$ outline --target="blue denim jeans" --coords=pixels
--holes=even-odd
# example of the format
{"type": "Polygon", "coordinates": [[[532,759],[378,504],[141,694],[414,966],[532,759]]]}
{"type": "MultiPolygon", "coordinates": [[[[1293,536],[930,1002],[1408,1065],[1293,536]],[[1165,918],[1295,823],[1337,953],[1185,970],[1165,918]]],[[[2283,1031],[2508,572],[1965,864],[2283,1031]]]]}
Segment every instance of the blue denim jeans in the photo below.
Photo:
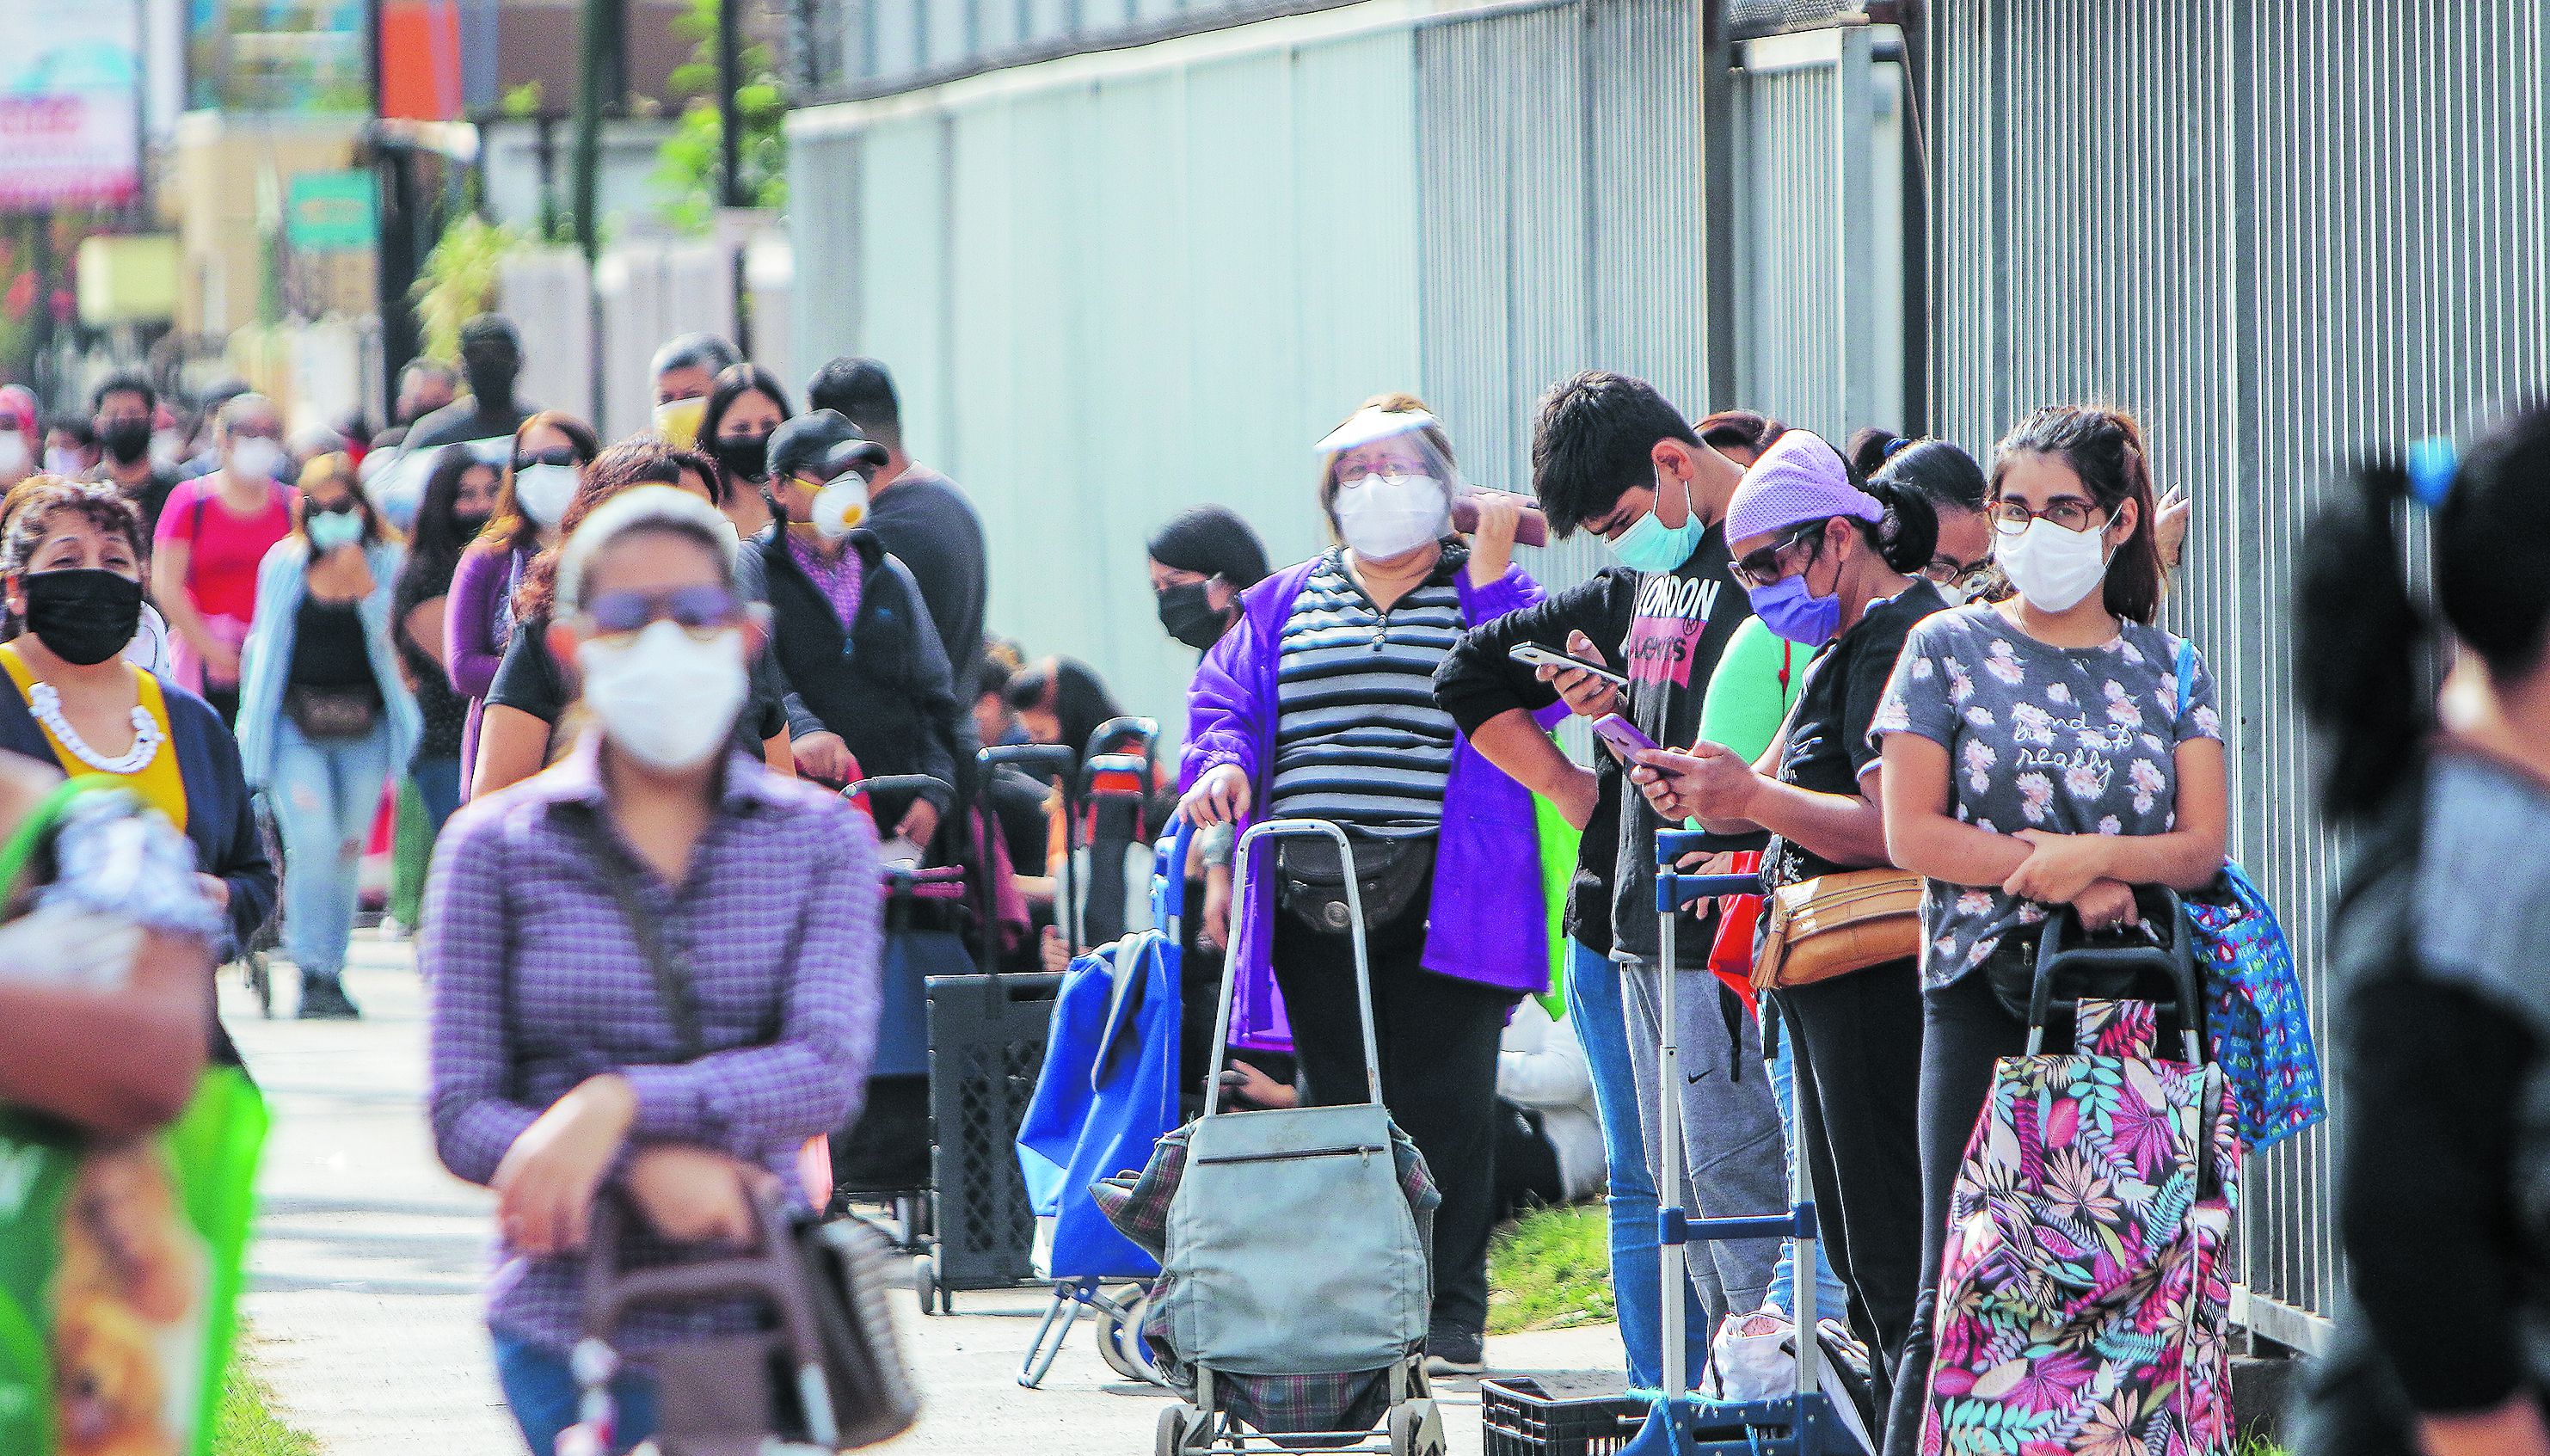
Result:
{"type": "MultiPolygon", "coordinates": [[[[1613,961],[1579,943],[1569,943],[1568,1014],[1584,1048],[1606,1141],[1611,1269],[1629,1384],[1650,1390],[1661,1385],[1661,1280],[1655,1184],[1647,1159],[1627,1036],[1620,974],[1613,961]]],[[[1685,1285],[1686,1369],[1697,1373],[1706,1357],[1707,1316],[1697,1294],[1685,1285]]]]}
{"type": "MultiPolygon", "coordinates": [[[[559,1435],[578,1420],[581,1395],[567,1354],[500,1331],[491,1331],[497,1376],[509,1407],[523,1433],[532,1456],[553,1456],[559,1435]]],[[[651,1376],[625,1367],[612,1383],[616,1452],[626,1452],[653,1435],[656,1423],[655,1387],[651,1376]]]]}
{"type": "Polygon", "coordinates": [[[460,805],[460,760],[456,755],[448,758],[417,758],[410,767],[410,773],[428,815],[428,819],[436,835],[460,805]]]}
{"type": "Polygon", "coordinates": [[[333,978],[342,973],[357,910],[359,866],[391,768],[387,721],[360,738],[319,741],[306,738],[287,716],[277,727],[270,782],[265,789],[283,848],[284,949],[305,976],[333,978]]]}

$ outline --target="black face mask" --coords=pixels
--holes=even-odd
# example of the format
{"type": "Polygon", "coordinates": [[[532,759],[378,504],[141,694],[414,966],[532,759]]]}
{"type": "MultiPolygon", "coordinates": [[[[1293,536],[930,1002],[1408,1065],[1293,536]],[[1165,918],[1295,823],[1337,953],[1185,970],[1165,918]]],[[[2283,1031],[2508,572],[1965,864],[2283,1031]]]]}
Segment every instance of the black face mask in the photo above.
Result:
{"type": "Polygon", "coordinates": [[[491,518],[487,513],[456,513],[453,518],[458,534],[464,541],[474,539],[484,529],[491,518]]]}
{"type": "Polygon", "coordinates": [[[139,582],[103,569],[67,569],[31,574],[23,579],[29,630],[51,651],[69,663],[86,666],[103,662],[125,649],[138,631],[144,592],[139,582]]]}
{"type": "Polygon", "coordinates": [[[1157,592],[1157,611],[1161,626],[1175,640],[1201,651],[1212,648],[1227,628],[1228,614],[1210,605],[1208,583],[1192,583],[1171,586],[1157,592]]]}
{"type": "Polygon", "coordinates": [[[733,477],[750,483],[760,483],[768,474],[767,458],[768,433],[741,437],[720,437],[714,440],[713,447],[718,464],[733,477]]]}
{"type": "Polygon", "coordinates": [[[100,441],[108,456],[116,463],[129,466],[145,459],[147,455],[152,432],[148,419],[119,418],[103,425],[98,432],[100,441]]]}

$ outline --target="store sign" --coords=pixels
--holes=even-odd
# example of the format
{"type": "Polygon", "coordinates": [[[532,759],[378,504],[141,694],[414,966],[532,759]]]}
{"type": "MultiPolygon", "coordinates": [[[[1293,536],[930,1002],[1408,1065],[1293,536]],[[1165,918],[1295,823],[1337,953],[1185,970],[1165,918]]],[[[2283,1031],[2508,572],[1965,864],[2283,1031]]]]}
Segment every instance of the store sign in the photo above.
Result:
{"type": "Polygon", "coordinates": [[[372,110],[370,77],[364,54],[368,27],[364,0],[188,0],[188,76],[192,107],[236,113],[367,115],[372,110]]]}
{"type": "Polygon", "coordinates": [[[0,210],[39,210],[123,204],[138,193],[140,158],[138,30],[136,0],[84,0],[67,6],[59,0],[0,0],[0,35],[9,41],[0,50],[0,210]]]}
{"type": "Polygon", "coordinates": [[[347,170],[299,174],[291,179],[284,219],[286,243],[296,253],[371,249],[378,237],[376,180],[369,171],[347,170]]]}

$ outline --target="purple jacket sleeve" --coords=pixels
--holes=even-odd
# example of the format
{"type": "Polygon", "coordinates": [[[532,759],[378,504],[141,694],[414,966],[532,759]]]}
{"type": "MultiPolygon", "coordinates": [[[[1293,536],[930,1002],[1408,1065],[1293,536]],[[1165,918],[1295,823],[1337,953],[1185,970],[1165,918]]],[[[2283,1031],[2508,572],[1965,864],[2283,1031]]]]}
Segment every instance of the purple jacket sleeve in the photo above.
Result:
{"type": "Polygon", "coordinates": [[[445,625],[445,658],[447,675],[454,692],[469,698],[484,698],[492,685],[504,652],[493,636],[498,599],[510,574],[510,554],[472,549],[462,554],[448,597],[445,625]]]}
{"type": "Polygon", "coordinates": [[[507,941],[501,818],[484,811],[466,814],[448,826],[434,858],[426,899],[433,912],[424,922],[417,966],[430,992],[431,1117],[439,1156],[449,1171],[470,1183],[488,1185],[506,1152],[539,1113],[507,1097],[510,1055],[501,1009],[507,941]]]}
{"type": "Polygon", "coordinates": [[[1244,599],[1240,621],[1208,651],[1189,688],[1189,727],[1181,760],[1180,789],[1187,790],[1208,770],[1227,763],[1239,766],[1255,791],[1259,771],[1258,750],[1275,705],[1261,702],[1267,648],[1253,604],[1244,599]]]}
{"type": "Polygon", "coordinates": [[[834,800],[821,806],[838,825],[825,838],[830,852],[803,867],[805,884],[821,889],[807,896],[780,1036],[768,1044],[722,1051],[682,1064],[630,1066],[620,1069],[638,1093],[632,1139],[706,1143],[747,1158],[848,1124],[861,1105],[879,1022],[880,883],[874,833],[867,818],[834,800]]]}

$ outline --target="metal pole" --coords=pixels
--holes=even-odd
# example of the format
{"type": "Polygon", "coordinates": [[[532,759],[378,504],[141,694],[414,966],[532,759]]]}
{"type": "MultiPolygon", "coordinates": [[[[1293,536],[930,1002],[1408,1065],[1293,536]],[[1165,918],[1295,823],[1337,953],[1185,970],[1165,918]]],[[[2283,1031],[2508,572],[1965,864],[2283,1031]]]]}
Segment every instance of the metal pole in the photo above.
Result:
{"type": "MultiPolygon", "coordinates": [[[[741,129],[737,93],[742,82],[736,0],[718,0],[716,39],[721,155],[721,206],[736,210],[749,206],[740,170],[741,129]]],[[[729,240],[733,247],[729,261],[734,340],[739,352],[748,359],[752,354],[752,333],[743,238],[738,234],[729,240]]]]}
{"type": "Polygon", "coordinates": [[[579,89],[575,117],[571,205],[577,241],[587,263],[589,418],[603,420],[603,340],[599,294],[593,276],[600,246],[597,195],[601,113],[606,105],[617,106],[625,94],[623,62],[624,0],[584,0],[581,17],[579,89]]]}

